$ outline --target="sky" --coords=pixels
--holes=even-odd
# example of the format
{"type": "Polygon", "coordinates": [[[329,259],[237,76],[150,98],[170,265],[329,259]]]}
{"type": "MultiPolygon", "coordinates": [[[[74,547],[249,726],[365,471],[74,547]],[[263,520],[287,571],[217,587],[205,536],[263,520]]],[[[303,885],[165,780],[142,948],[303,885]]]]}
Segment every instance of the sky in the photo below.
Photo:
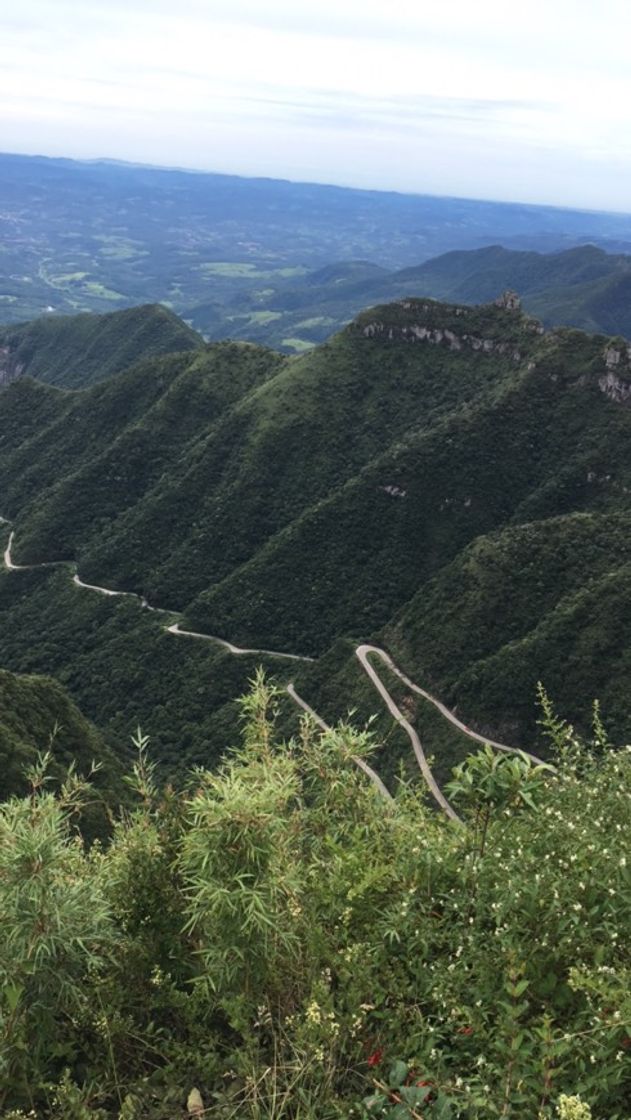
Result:
{"type": "Polygon", "coordinates": [[[0,151],[84,158],[109,157],[169,166],[384,189],[631,211],[631,0],[323,0],[22,0],[14,7],[1,0],[0,27],[3,60],[0,75],[0,151]]]}

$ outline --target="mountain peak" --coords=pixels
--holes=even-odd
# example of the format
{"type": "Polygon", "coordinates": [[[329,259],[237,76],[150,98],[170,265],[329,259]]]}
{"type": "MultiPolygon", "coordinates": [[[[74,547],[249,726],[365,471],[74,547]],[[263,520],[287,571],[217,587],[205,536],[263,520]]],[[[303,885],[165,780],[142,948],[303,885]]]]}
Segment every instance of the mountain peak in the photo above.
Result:
{"type": "Polygon", "coordinates": [[[489,353],[493,351],[509,354],[518,362],[534,336],[543,333],[543,326],[537,321],[522,314],[519,297],[513,291],[507,291],[492,303],[475,306],[458,305],[439,303],[430,299],[405,299],[389,304],[378,306],[360,314],[346,329],[351,335],[385,343],[432,343],[454,351],[471,349],[476,352],[489,353]]]}
{"type": "Polygon", "coordinates": [[[127,308],[103,314],[83,313],[73,316],[53,316],[0,328],[0,385],[24,375],[67,388],[83,388],[132,366],[139,359],[201,348],[204,340],[165,305],[153,303],[127,308]]]}
{"type": "Polygon", "coordinates": [[[511,290],[507,290],[495,299],[495,306],[508,311],[521,311],[521,300],[518,294],[511,290]]]}

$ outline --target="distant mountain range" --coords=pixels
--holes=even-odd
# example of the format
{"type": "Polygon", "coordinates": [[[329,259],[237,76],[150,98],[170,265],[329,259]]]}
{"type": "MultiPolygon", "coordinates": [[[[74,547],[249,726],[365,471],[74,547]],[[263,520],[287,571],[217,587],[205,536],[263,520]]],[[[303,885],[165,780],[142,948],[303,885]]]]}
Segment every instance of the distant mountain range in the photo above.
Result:
{"type": "Polygon", "coordinates": [[[390,272],[366,262],[339,263],[278,285],[272,290],[248,299],[244,295],[225,308],[205,304],[184,312],[194,326],[211,338],[231,336],[261,342],[291,353],[325,340],[366,306],[410,296],[423,296],[472,304],[486,302],[505,289],[514,289],[522,296],[524,307],[547,326],[570,325],[590,331],[631,336],[631,255],[609,254],[593,245],[586,245],[555,254],[510,250],[497,245],[477,250],[451,252],[414,267],[390,272]]]}
{"type": "MultiPolygon", "coordinates": [[[[164,303],[206,334],[241,337],[273,323],[276,310],[281,312],[272,340],[289,352],[332,333],[343,320],[377,299],[394,299],[400,290],[362,293],[343,290],[345,285],[379,279],[381,271],[414,267],[451,250],[474,250],[499,243],[513,250],[555,252],[590,242],[616,254],[631,251],[631,216],[545,207],[363,190],[170,170],[106,161],[84,162],[0,154],[0,322],[20,322],[51,313],[105,312],[143,303],[164,303]],[[303,276],[312,298],[293,305],[282,302],[303,276]],[[332,267],[330,262],[369,261],[370,265],[332,267]],[[285,312],[303,309],[303,315],[281,321],[285,312]],[[279,307],[270,299],[276,292],[283,293],[279,307]]],[[[408,276],[406,294],[449,295],[439,290],[441,266],[435,276],[408,276]],[[417,287],[424,280],[437,282],[434,290],[417,287]]],[[[458,283],[458,261],[447,264],[449,283],[458,283]]],[[[578,283],[570,267],[567,284],[578,283]]],[[[476,291],[468,299],[491,298],[476,291]]]]}
{"type": "MultiPolygon", "coordinates": [[[[156,605],[184,612],[189,627],[249,646],[308,654],[318,659],[290,672],[328,718],[343,714],[359,695],[349,640],[376,638],[416,680],[422,680],[476,725],[528,745],[536,736],[535,684],[541,678],[569,717],[584,725],[596,695],[616,736],[629,736],[627,689],[631,658],[631,352],[627,343],[566,328],[547,333],[509,301],[478,307],[408,299],[364,311],[332,340],[297,358],[243,342],[202,344],[169,318],[175,341],[192,345],[174,355],[152,356],[82,392],[70,392],[21,376],[0,392],[0,478],[4,515],[16,524],[15,559],[24,564],[76,558],[84,581],[137,592],[156,605]]],[[[88,715],[99,720],[99,703],[118,729],[134,710],[151,710],[146,697],[169,697],[154,712],[162,749],[176,750],[179,733],[195,756],[216,750],[225,708],[244,676],[228,653],[186,652],[131,601],[114,605],[75,589],[63,568],[0,575],[0,659],[7,668],[59,672],[88,715]],[[203,738],[188,712],[203,710],[203,738]]],[[[74,384],[85,335],[65,350],[74,384]]],[[[146,308],[136,316],[155,322],[156,308],[146,308]]]]}

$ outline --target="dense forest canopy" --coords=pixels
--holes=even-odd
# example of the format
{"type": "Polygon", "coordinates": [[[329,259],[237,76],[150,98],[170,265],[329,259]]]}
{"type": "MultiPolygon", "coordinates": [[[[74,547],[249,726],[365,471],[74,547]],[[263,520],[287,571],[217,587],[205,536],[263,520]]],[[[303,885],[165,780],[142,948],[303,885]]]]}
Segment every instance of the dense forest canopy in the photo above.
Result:
{"type": "MultiPolygon", "coordinates": [[[[157,755],[173,764],[210,761],[228,744],[232,702],[253,670],[217,646],[185,643],[168,632],[169,618],[142,609],[142,599],[167,611],[187,629],[226,638],[242,647],[312,657],[281,669],[332,723],[358,705],[365,721],[376,701],[359,682],[353,649],[367,639],[387,649],[413,680],[431,690],[482,732],[524,748],[536,743],[536,684],[540,678],[573,722],[588,727],[591,697],[599,696],[616,741],[628,738],[629,525],[629,349],[624,340],[564,329],[548,332],[511,302],[478,307],[405,299],[363,313],[333,340],[296,359],[246,343],[214,343],[147,358],[79,393],[21,376],[0,393],[0,450],[5,544],[13,530],[13,562],[36,567],[0,574],[0,663],[9,670],[57,675],[90,718],[124,742],[140,717],[154,737],[157,755]],[[86,583],[137,594],[138,601],[108,598],[72,584],[73,563],[86,583]]],[[[143,339],[143,317],[177,335],[178,322],[146,307],[135,312],[136,337],[143,339]]],[[[65,338],[67,359],[78,372],[85,335],[82,323],[65,338]]],[[[109,339],[129,337],[110,316],[101,324],[109,339]]],[[[424,720],[424,704],[408,696],[414,718],[424,720]]]]}

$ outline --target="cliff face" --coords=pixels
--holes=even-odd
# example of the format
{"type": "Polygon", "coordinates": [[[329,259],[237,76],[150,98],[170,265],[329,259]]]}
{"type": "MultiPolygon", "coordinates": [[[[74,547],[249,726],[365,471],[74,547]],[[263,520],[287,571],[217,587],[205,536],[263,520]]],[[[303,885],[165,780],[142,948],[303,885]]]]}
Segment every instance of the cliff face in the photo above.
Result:
{"type": "MultiPolygon", "coordinates": [[[[522,313],[520,298],[514,292],[506,291],[491,304],[471,308],[438,303],[432,300],[405,299],[373,309],[359,316],[347,328],[348,332],[376,342],[388,344],[427,344],[452,351],[471,351],[478,354],[502,356],[515,365],[524,362],[528,371],[535,369],[544,353],[537,345],[543,335],[553,349],[556,337],[559,341],[568,334],[567,329],[546,333],[540,321],[522,313]]],[[[599,390],[614,403],[625,405],[631,402],[631,345],[624,338],[616,338],[608,341],[602,353],[603,372],[594,371],[599,390]]],[[[552,369],[549,375],[556,381],[559,373],[552,369]]]]}
{"type": "Polygon", "coordinates": [[[607,345],[604,352],[604,360],[607,371],[599,379],[599,387],[606,396],[613,401],[620,404],[625,404],[631,400],[631,347],[624,339],[607,345]]]}
{"type": "Polygon", "coordinates": [[[21,375],[24,371],[24,363],[19,362],[11,350],[10,346],[0,346],[0,386],[8,383],[21,375]]]}
{"type": "Polygon", "coordinates": [[[362,329],[363,335],[368,338],[380,338],[387,341],[406,342],[426,342],[437,345],[445,345],[451,350],[459,351],[466,348],[487,353],[509,354],[513,361],[519,362],[522,356],[520,350],[507,342],[465,333],[459,335],[447,328],[443,329],[438,328],[432,329],[417,323],[395,326],[376,320],[365,325],[362,329]]]}
{"type": "Polygon", "coordinates": [[[388,343],[425,343],[457,351],[469,350],[485,354],[505,355],[512,362],[519,363],[530,350],[532,341],[545,330],[539,321],[522,314],[519,297],[514,292],[506,292],[492,303],[481,307],[450,306],[426,300],[406,299],[374,309],[361,315],[348,326],[348,331],[365,338],[388,343]]]}

